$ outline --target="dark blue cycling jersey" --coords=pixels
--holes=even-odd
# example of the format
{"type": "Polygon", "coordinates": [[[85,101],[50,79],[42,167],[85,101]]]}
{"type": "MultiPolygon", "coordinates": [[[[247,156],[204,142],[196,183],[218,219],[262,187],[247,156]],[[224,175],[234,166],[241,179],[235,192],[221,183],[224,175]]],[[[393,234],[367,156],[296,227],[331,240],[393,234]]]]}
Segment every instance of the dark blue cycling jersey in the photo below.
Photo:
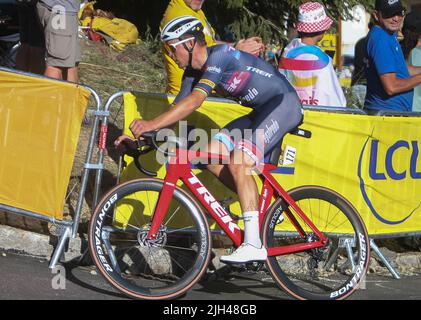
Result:
{"type": "Polygon", "coordinates": [[[228,45],[224,44],[212,46],[207,48],[208,57],[205,66],[200,71],[189,68],[184,73],[182,85],[180,92],[174,101],[175,104],[194,90],[198,90],[202,92],[207,96],[214,90],[220,95],[233,98],[243,105],[252,108],[258,108],[274,97],[294,91],[294,89],[283,75],[277,70],[263,60],[245,52],[239,51],[228,45]]]}
{"type": "Polygon", "coordinates": [[[254,109],[250,113],[232,121],[228,124],[217,134],[212,138],[224,144],[229,152],[238,149],[247,154],[257,163],[275,147],[279,144],[285,134],[295,128],[302,122],[303,114],[300,101],[297,94],[286,78],[268,63],[250,54],[235,49],[227,45],[218,45],[207,48],[208,58],[202,70],[196,70],[189,68],[185,71],[180,92],[174,101],[174,105],[194,90],[198,90],[208,96],[213,90],[225,97],[233,98],[243,105],[254,109]],[[237,128],[243,133],[240,138],[236,133],[237,128]],[[252,135],[247,135],[246,129],[250,129],[252,135]]]}

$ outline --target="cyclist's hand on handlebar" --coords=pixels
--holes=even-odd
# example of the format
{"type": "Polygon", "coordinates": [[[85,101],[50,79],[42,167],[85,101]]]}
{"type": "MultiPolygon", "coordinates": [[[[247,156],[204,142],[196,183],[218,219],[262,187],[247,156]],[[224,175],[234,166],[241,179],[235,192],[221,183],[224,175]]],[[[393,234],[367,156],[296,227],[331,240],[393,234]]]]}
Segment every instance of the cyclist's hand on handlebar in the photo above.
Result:
{"type": "Polygon", "coordinates": [[[147,121],[142,119],[137,119],[133,120],[129,127],[129,128],[133,134],[136,139],[139,139],[144,132],[153,131],[155,128],[152,126],[151,121],[147,121]]]}
{"type": "Polygon", "coordinates": [[[133,138],[126,135],[121,135],[114,141],[114,145],[117,151],[122,154],[126,153],[128,149],[137,149],[138,145],[135,139],[134,141],[133,138]]]}

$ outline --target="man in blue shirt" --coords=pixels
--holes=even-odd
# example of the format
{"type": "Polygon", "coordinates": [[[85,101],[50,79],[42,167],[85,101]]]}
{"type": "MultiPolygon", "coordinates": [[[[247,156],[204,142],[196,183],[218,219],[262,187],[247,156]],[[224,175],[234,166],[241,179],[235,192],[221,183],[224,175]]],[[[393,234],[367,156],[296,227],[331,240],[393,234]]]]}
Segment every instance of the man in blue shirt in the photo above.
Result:
{"type": "Polygon", "coordinates": [[[397,39],[397,31],[401,28],[405,12],[402,4],[400,0],[376,0],[375,6],[375,10],[373,14],[376,24],[370,31],[367,38],[366,55],[367,59],[366,63],[367,91],[365,106],[369,113],[375,113],[380,110],[399,111],[412,111],[413,88],[421,83],[421,67],[407,67],[401,48],[397,39]]]}

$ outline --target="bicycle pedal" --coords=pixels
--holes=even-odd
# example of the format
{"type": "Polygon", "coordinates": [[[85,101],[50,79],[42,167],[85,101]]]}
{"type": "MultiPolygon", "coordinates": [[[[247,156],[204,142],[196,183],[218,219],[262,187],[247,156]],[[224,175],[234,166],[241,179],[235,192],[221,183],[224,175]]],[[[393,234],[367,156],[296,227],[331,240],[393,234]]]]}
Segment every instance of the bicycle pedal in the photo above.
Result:
{"type": "Polygon", "coordinates": [[[257,272],[263,269],[264,263],[265,262],[256,261],[255,262],[251,262],[246,264],[246,268],[248,271],[257,272]]]}
{"type": "Polygon", "coordinates": [[[247,268],[247,264],[245,263],[226,262],[223,262],[226,264],[230,266],[231,268],[236,270],[237,271],[245,270],[247,268]]]}

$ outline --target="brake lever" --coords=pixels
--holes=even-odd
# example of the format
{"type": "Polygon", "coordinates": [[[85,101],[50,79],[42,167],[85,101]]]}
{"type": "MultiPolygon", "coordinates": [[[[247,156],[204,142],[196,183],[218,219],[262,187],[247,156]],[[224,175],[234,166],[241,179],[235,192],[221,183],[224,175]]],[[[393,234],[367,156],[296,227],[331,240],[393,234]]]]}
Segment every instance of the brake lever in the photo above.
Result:
{"type": "Polygon", "coordinates": [[[144,132],[142,135],[142,136],[145,140],[147,143],[145,144],[149,145],[158,150],[160,149],[159,145],[157,143],[156,139],[158,132],[159,131],[150,131],[148,132],[144,132]]]}

